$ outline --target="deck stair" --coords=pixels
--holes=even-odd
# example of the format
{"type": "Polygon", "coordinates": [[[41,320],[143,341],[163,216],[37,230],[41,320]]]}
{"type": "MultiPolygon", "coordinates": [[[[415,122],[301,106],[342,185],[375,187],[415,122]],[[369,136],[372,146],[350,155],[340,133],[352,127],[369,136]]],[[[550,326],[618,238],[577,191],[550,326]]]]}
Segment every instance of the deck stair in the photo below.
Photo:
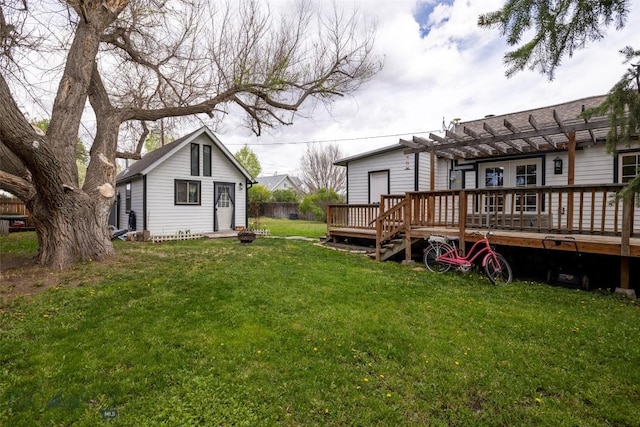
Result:
{"type": "Polygon", "coordinates": [[[397,237],[390,240],[383,244],[381,250],[381,261],[384,261],[405,250],[405,240],[402,235],[397,235],[397,237]]]}

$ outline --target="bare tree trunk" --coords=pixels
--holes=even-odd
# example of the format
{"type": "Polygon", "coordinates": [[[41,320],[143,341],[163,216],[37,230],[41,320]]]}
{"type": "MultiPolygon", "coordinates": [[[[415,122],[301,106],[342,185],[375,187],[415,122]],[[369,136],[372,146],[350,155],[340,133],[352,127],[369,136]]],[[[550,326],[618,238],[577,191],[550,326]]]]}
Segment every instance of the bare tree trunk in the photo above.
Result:
{"type": "Polygon", "coordinates": [[[39,243],[39,250],[36,261],[37,263],[59,268],[81,261],[102,260],[114,254],[107,224],[110,206],[107,199],[99,198],[92,198],[80,191],[69,191],[62,199],[62,205],[58,206],[46,200],[37,199],[29,206],[36,229],[39,243]]]}

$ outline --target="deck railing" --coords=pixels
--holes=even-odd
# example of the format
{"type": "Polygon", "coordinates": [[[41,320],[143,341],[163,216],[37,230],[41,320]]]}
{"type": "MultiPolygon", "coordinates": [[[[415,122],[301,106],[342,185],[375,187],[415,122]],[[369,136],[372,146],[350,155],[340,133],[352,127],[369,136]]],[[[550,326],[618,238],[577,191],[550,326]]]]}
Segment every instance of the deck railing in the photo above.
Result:
{"type": "Polygon", "coordinates": [[[344,228],[371,229],[375,229],[375,219],[379,216],[380,208],[378,204],[355,204],[351,205],[327,205],[327,226],[330,228],[344,228]]]}
{"type": "MultiPolygon", "coordinates": [[[[627,200],[618,197],[624,185],[618,184],[542,187],[510,188],[494,188],[421,192],[409,192],[402,198],[396,195],[381,197],[381,204],[333,205],[328,207],[327,228],[363,228],[372,230],[376,228],[376,218],[385,216],[385,212],[392,214],[386,216],[391,223],[390,228],[406,217],[412,227],[450,227],[459,229],[492,227],[496,229],[522,231],[620,236],[624,238],[640,236],[640,194],[627,200]],[[407,209],[405,215],[395,210],[402,200],[407,209]],[[386,209],[379,211],[381,205],[386,209]]],[[[385,224],[381,224],[383,237],[387,235],[385,224]]]]}
{"type": "Polygon", "coordinates": [[[626,227],[631,235],[640,234],[640,209],[634,209],[639,199],[634,197],[627,201],[618,196],[623,185],[612,184],[608,185],[584,185],[576,186],[457,190],[453,191],[419,192],[406,193],[411,207],[411,226],[461,227],[491,227],[497,229],[523,231],[602,235],[624,235],[623,231],[626,227]]]}

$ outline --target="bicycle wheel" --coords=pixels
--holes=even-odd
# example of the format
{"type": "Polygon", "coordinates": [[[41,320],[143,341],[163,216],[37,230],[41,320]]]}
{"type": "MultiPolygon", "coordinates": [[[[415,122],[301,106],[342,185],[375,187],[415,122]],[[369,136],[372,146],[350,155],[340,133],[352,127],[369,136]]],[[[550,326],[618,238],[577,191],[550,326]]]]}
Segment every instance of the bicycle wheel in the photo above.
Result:
{"type": "Polygon", "coordinates": [[[487,276],[493,285],[498,285],[507,284],[511,283],[513,276],[512,270],[506,259],[500,253],[495,253],[496,262],[491,254],[486,256],[484,269],[487,276]]]}
{"type": "Polygon", "coordinates": [[[443,273],[448,271],[451,267],[451,265],[447,263],[437,261],[438,257],[447,252],[453,250],[450,246],[444,243],[435,242],[430,244],[427,248],[424,253],[423,260],[425,265],[430,271],[439,273],[443,273]]]}

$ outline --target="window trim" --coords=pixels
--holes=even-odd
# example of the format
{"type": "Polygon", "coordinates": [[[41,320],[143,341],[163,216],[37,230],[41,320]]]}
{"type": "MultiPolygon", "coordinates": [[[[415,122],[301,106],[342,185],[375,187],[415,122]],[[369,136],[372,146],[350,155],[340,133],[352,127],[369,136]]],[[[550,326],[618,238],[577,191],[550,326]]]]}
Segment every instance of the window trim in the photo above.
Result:
{"type": "Polygon", "coordinates": [[[190,164],[191,176],[200,176],[200,148],[199,144],[191,143],[190,148],[190,164]]]}
{"type": "Polygon", "coordinates": [[[202,192],[201,181],[197,180],[185,180],[175,179],[174,182],[174,205],[179,206],[200,206],[202,201],[202,192]],[[178,184],[186,184],[186,201],[178,201],[178,184]],[[189,202],[189,191],[190,185],[196,185],[198,198],[197,202],[189,202]]]}

